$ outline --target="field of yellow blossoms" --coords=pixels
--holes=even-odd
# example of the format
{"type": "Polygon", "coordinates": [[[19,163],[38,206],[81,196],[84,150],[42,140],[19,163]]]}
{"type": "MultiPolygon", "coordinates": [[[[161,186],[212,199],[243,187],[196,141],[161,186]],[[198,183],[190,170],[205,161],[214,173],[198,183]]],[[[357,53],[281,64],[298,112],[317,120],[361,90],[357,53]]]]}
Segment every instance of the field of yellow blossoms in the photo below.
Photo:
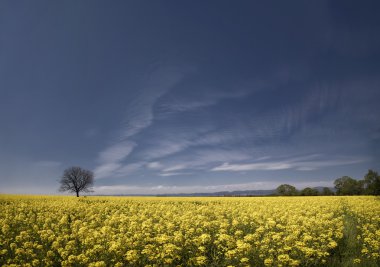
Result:
{"type": "Polygon", "coordinates": [[[352,197],[303,197],[201,198],[120,197],[83,197],[13,196],[1,195],[0,200],[0,266],[380,266],[380,202],[378,198],[362,196],[352,197]]]}

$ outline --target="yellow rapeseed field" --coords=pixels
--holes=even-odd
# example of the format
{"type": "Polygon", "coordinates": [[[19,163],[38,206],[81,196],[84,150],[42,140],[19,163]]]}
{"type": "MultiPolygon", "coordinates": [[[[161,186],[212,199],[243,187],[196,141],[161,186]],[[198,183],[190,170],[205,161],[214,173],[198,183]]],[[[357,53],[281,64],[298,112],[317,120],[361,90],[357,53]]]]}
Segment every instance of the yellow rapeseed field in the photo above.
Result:
{"type": "Polygon", "coordinates": [[[378,198],[362,196],[358,197],[272,197],[250,198],[182,198],[136,197],[82,197],[12,196],[2,195],[0,199],[0,266],[322,266],[333,264],[337,265],[337,258],[346,257],[352,265],[377,266],[380,262],[380,202],[378,198]]]}

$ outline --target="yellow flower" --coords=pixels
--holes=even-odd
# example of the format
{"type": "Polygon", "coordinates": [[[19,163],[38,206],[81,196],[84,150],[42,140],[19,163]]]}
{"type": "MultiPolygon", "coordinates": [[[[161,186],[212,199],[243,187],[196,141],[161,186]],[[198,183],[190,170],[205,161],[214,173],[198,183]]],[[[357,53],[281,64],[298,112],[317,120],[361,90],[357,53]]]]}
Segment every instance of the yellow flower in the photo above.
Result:
{"type": "Polygon", "coordinates": [[[185,266],[229,265],[248,266],[254,263],[269,266],[316,266],[325,265],[343,237],[346,214],[355,216],[357,234],[356,240],[362,254],[351,262],[357,264],[377,262],[380,256],[380,202],[373,197],[362,196],[354,197],[296,197],[292,198],[280,197],[252,198],[188,198],[90,197],[86,198],[27,196],[12,196],[0,195],[0,202],[7,205],[0,205],[0,238],[3,245],[0,249],[0,266],[94,266],[162,266],[166,265],[185,266]]]}
{"type": "Polygon", "coordinates": [[[264,262],[265,266],[271,266],[273,263],[273,259],[269,258],[265,259],[264,262]]]}
{"type": "Polygon", "coordinates": [[[203,256],[200,256],[196,257],[196,264],[199,265],[205,265],[207,262],[207,257],[203,256]]]}
{"type": "Polygon", "coordinates": [[[335,241],[331,241],[330,243],[329,241],[328,247],[332,249],[336,247],[337,247],[337,243],[335,241]]]}
{"type": "Polygon", "coordinates": [[[126,254],[125,259],[130,262],[133,263],[137,262],[139,258],[138,251],[136,250],[129,250],[126,254]]]}
{"type": "Polygon", "coordinates": [[[242,263],[248,263],[249,261],[249,259],[245,257],[243,258],[241,258],[240,261],[242,263]]]}

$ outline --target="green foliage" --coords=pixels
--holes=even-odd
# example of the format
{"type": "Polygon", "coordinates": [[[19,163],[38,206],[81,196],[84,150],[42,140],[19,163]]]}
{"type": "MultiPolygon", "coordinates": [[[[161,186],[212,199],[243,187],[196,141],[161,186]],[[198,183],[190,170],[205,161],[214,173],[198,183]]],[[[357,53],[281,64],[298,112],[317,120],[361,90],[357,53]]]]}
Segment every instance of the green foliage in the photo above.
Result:
{"type": "Polygon", "coordinates": [[[361,194],[370,195],[380,195],[380,176],[377,172],[370,169],[366,175],[365,175],[363,180],[356,180],[348,176],[344,176],[335,180],[334,183],[336,190],[336,195],[363,195],[361,194]]]}
{"type": "Polygon", "coordinates": [[[363,182],[365,190],[364,188],[364,190],[365,194],[372,195],[380,195],[380,177],[378,173],[372,170],[369,170],[367,174],[365,176],[363,182]]]}
{"type": "Polygon", "coordinates": [[[316,196],[320,193],[319,192],[318,190],[314,188],[307,187],[305,188],[302,190],[301,189],[300,195],[305,196],[316,196]]]}
{"type": "Polygon", "coordinates": [[[343,177],[336,179],[334,182],[335,187],[337,191],[336,192],[337,195],[358,195],[362,194],[363,190],[363,187],[361,182],[347,176],[343,176],[343,177]]]}
{"type": "Polygon", "coordinates": [[[283,196],[294,196],[298,194],[298,192],[294,186],[287,184],[283,184],[279,186],[278,186],[276,190],[277,194],[283,196]]]}
{"type": "Polygon", "coordinates": [[[334,195],[334,192],[328,187],[323,187],[321,194],[322,195],[327,196],[334,195]]]}

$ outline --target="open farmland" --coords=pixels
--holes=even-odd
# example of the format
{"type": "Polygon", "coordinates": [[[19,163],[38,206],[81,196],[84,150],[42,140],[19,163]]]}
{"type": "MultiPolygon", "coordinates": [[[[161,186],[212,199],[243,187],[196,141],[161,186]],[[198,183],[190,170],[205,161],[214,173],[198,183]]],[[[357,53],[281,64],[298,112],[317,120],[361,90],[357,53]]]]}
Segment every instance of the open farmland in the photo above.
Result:
{"type": "Polygon", "coordinates": [[[170,198],[138,197],[87,197],[83,198],[34,196],[12,196],[2,195],[0,199],[0,256],[0,266],[327,266],[378,266],[380,262],[380,202],[378,198],[361,196],[351,197],[275,197],[253,198],[170,198]]]}

